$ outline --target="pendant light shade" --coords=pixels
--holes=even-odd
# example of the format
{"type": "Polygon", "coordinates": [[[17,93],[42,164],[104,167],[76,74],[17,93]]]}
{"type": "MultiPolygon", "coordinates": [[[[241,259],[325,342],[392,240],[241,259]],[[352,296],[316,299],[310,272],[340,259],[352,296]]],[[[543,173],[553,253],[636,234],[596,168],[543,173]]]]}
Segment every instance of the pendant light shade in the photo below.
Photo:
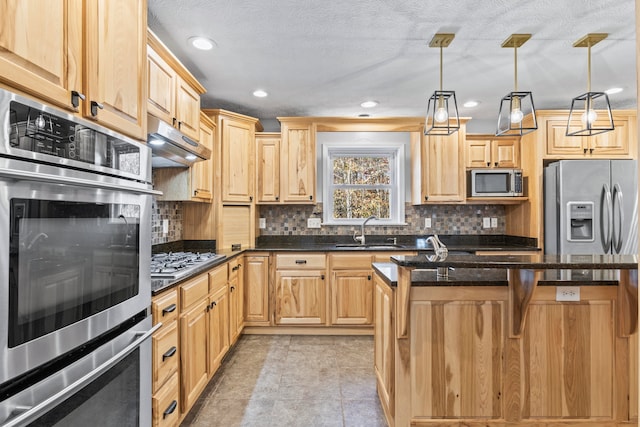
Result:
{"type": "Polygon", "coordinates": [[[424,135],[449,135],[457,131],[460,127],[460,122],[458,112],[456,99],[454,91],[445,91],[442,89],[443,73],[443,49],[449,45],[455,36],[455,34],[445,33],[436,33],[429,44],[429,47],[436,48],[440,48],[440,90],[435,91],[428,101],[427,112],[424,135]]]}
{"type": "Polygon", "coordinates": [[[587,47],[588,51],[588,59],[587,92],[576,97],[572,101],[566,131],[566,136],[590,136],[614,130],[614,125],[608,95],[603,92],[591,92],[591,47],[606,38],[609,35],[605,33],[590,33],[580,39],[573,44],[574,47],[587,47]]]}
{"type": "Polygon", "coordinates": [[[518,91],[517,62],[517,49],[522,46],[525,42],[531,38],[531,34],[513,34],[501,44],[503,48],[514,48],[514,90],[502,98],[500,106],[497,125],[496,136],[520,136],[531,132],[537,129],[536,113],[531,92],[523,91],[518,91]]]}

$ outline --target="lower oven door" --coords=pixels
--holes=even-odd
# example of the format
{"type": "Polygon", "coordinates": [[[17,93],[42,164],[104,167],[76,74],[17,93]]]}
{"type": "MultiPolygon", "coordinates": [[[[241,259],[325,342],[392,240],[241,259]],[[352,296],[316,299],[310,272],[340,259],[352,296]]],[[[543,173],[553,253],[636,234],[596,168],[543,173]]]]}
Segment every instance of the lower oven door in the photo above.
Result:
{"type": "Polygon", "coordinates": [[[150,306],[151,294],[149,271],[151,244],[151,190],[126,180],[8,159],[0,158],[0,255],[0,296],[0,388],[14,378],[53,362],[68,352],[97,337],[150,306]]]}
{"type": "Polygon", "coordinates": [[[152,328],[151,315],[137,324],[80,359],[36,384],[0,403],[0,424],[4,427],[31,426],[89,426],[93,427],[110,426],[151,426],[151,336],[159,325],[152,328]]]}

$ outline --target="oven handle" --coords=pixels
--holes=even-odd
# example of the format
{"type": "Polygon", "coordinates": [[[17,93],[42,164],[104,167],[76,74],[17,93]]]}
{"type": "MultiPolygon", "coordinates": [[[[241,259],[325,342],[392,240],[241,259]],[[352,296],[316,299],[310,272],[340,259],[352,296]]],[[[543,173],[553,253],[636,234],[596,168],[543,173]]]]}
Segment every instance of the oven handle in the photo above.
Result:
{"type": "Polygon", "coordinates": [[[149,339],[163,324],[159,323],[147,331],[133,331],[134,335],[137,339],[100,366],[62,390],[40,403],[32,407],[22,407],[16,408],[16,412],[20,411],[20,414],[1,426],[4,427],[16,427],[33,421],[60,403],[110,369],[122,360],[141,345],[145,341],[149,339]]]}
{"type": "Polygon", "coordinates": [[[12,178],[19,180],[39,181],[49,183],[73,185],[78,186],[94,188],[109,189],[125,191],[142,194],[162,195],[161,191],[138,187],[91,180],[80,178],[71,178],[38,172],[32,172],[27,175],[22,171],[17,171],[5,169],[0,169],[0,176],[12,178]]]}

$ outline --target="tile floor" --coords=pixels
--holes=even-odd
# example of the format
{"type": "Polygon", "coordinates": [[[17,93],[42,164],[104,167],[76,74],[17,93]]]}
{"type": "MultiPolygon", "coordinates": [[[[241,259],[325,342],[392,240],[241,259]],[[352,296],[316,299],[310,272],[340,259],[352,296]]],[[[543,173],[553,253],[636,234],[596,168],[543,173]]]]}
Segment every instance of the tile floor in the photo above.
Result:
{"type": "Polygon", "coordinates": [[[293,336],[243,335],[227,356],[221,367],[185,419],[181,426],[216,427],[253,426],[272,427],[387,427],[383,413],[378,401],[373,363],[373,336],[293,336]]]}

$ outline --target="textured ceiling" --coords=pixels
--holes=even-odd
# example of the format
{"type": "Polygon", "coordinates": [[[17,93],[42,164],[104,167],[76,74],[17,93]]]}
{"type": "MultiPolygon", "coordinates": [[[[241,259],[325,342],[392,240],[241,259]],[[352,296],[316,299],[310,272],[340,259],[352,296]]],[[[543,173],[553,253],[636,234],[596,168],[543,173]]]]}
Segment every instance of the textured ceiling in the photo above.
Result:
{"type": "Polygon", "coordinates": [[[456,33],[455,39],[444,51],[444,90],[455,90],[461,115],[473,118],[468,127],[470,132],[494,132],[500,99],[514,88],[513,49],[500,48],[501,43],[512,33],[533,33],[532,38],[518,50],[518,89],[532,91],[537,109],[568,108],[572,98],[586,91],[587,71],[587,49],[572,47],[573,42],[590,32],[609,32],[609,37],[592,48],[592,90],[601,91],[614,86],[624,87],[624,92],[610,96],[613,108],[636,108],[635,29],[635,0],[530,0],[457,0],[453,1],[409,0],[148,0],[150,27],[207,89],[202,102],[204,107],[223,108],[260,118],[267,130],[277,130],[276,116],[339,116],[354,117],[366,113],[376,116],[420,116],[425,114],[427,99],[439,85],[439,50],[427,47],[436,32],[456,33]],[[218,45],[211,51],[197,51],[186,42],[191,36],[207,36],[218,45]],[[365,110],[359,104],[368,98],[380,102],[377,107],[365,110]],[[256,88],[269,92],[268,98],[256,98],[251,94],[256,88]],[[473,109],[461,107],[467,100],[477,100],[481,104],[473,109]]]}

